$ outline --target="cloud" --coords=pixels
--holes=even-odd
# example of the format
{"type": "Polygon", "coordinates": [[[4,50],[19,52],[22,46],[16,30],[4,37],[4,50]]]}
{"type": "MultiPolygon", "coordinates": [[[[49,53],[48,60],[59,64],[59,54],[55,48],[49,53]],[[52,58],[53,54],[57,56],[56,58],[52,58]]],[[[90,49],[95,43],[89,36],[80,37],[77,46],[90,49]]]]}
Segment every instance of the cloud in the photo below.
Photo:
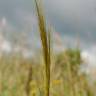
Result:
{"type": "Polygon", "coordinates": [[[3,52],[10,53],[12,50],[12,48],[9,42],[5,40],[4,40],[0,46],[0,51],[3,52]]]}
{"type": "Polygon", "coordinates": [[[10,42],[3,37],[1,33],[0,35],[0,56],[3,52],[6,53],[10,53],[12,51],[12,47],[10,42]]]}
{"type": "MultiPolygon", "coordinates": [[[[26,23],[23,27],[24,27],[23,31],[22,29],[21,32],[16,29],[15,26],[11,25],[8,20],[4,17],[0,20],[0,37],[1,35],[0,39],[1,37],[0,42],[1,42],[0,45],[0,49],[1,53],[0,54],[2,54],[2,52],[9,53],[13,51],[15,52],[14,47],[18,49],[17,51],[18,52],[16,53],[21,52],[23,56],[27,58],[28,57],[33,55],[34,53],[34,49],[35,51],[38,47],[39,41],[40,41],[37,33],[39,32],[36,33],[35,30],[37,30],[37,26],[36,22],[37,22],[35,17],[34,15],[34,18],[32,14],[28,14],[24,16],[23,15],[22,22],[25,23],[26,23]],[[26,24],[29,26],[27,27],[26,28],[26,24]],[[19,49],[17,48],[19,45],[19,49]],[[33,29],[34,27],[34,31],[33,29]],[[16,33],[13,33],[14,32],[16,33]]],[[[20,19],[22,16],[19,16],[20,19]]]]}
{"type": "Polygon", "coordinates": [[[81,39],[84,38],[82,39],[88,39],[88,34],[87,36],[88,32],[93,35],[92,36],[91,38],[95,39],[96,37],[96,26],[95,28],[96,22],[96,6],[95,8],[96,3],[95,0],[43,0],[45,1],[44,5],[45,3],[46,11],[47,11],[46,14],[47,14],[49,18],[49,22],[50,20],[53,25],[54,23],[55,28],[57,31],[62,33],[62,35],[67,34],[67,35],[76,36],[77,32],[79,33],[81,39]],[[85,37],[86,35],[86,38],[85,37]]]}
{"type": "MultiPolygon", "coordinates": [[[[56,31],[57,32],[61,34],[63,36],[61,36],[63,44],[68,43],[67,45],[70,46],[75,46],[74,42],[76,42],[76,37],[78,33],[81,44],[81,46],[89,46],[94,45],[96,36],[96,26],[95,28],[96,22],[96,10],[95,6],[96,4],[95,0],[43,0],[44,7],[47,19],[47,21],[51,23],[54,27],[56,31]],[[88,36],[89,32],[92,35],[88,36]]],[[[1,20],[4,16],[5,17],[8,23],[8,27],[6,31],[8,31],[5,33],[10,33],[10,37],[13,37],[13,34],[22,33],[24,33],[23,32],[28,34],[27,38],[31,40],[28,41],[32,42],[32,46],[36,46],[35,45],[39,47],[40,46],[38,30],[37,25],[37,19],[35,15],[35,10],[34,0],[28,0],[30,1],[22,0],[11,0],[5,1],[7,0],[1,0],[0,3],[0,16],[1,20]],[[11,33],[10,31],[11,29],[11,33]]],[[[59,46],[61,45],[56,44],[59,46]]]]}
{"type": "Polygon", "coordinates": [[[81,65],[81,71],[88,75],[91,80],[92,82],[92,80],[96,80],[96,75],[95,77],[96,71],[96,46],[95,45],[91,47],[82,51],[81,54],[82,59],[84,62],[85,63],[81,65]]]}

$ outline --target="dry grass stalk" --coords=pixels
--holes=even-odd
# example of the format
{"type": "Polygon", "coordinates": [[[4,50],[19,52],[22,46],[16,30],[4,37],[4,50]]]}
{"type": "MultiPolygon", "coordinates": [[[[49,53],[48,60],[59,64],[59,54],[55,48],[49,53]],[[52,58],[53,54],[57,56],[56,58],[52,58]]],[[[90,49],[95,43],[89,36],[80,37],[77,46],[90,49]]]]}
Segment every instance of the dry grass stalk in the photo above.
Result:
{"type": "Polygon", "coordinates": [[[45,87],[46,93],[45,91],[45,96],[49,96],[49,95],[50,91],[49,93],[50,89],[50,32],[48,36],[47,32],[46,25],[43,12],[42,11],[40,4],[42,3],[40,3],[41,1],[36,2],[38,1],[36,0],[35,1],[36,6],[38,21],[38,25],[40,32],[40,36],[43,50],[45,64],[45,68],[46,78],[45,86],[47,87],[45,87]]]}

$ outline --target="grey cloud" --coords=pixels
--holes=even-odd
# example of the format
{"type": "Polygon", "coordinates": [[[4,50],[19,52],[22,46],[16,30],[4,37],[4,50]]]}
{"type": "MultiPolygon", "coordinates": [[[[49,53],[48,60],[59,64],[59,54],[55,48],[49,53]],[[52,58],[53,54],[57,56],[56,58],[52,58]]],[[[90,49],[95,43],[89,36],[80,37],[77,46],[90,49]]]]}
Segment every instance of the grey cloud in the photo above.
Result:
{"type": "MultiPolygon", "coordinates": [[[[57,32],[60,32],[61,36],[62,34],[61,38],[64,38],[64,35],[70,36],[68,37],[72,39],[76,38],[77,34],[79,34],[80,38],[81,42],[82,40],[82,44],[88,45],[86,43],[89,39],[89,44],[94,44],[96,39],[96,26],[95,28],[96,22],[96,9],[95,4],[96,6],[96,1],[94,0],[42,0],[43,2],[48,22],[50,22],[54,27],[57,32]],[[91,35],[88,38],[88,31],[91,35]],[[83,43],[84,40],[85,43],[83,43]]],[[[32,42],[32,38],[38,38],[37,22],[36,20],[34,6],[34,0],[0,0],[0,17],[1,19],[4,15],[8,21],[15,31],[19,32],[22,31],[31,31],[35,33],[29,33],[32,35],[31,40],[32,42]],[[32,29],[31,27],[32,25],[32,29]]],[[[37,42],[40,40],[34,40],[37,42]]]]}
{"type": "MultiPolygon", "coordinates": [[[[57,21],[60,20],[61,21],[54,24],[56,25],[56,27],[58,26],[58,29],[61,31],[62,30],[62,31],[65,31],[65,32],[68,31],[71,32],[71,30],[74,31],[76,33],[76,31],[78,31],[81,32],[82,34],[83,32],[90,31],[90,32],[95,32],[96,31],[96,27],[95,26],[96,25],[96,8],[95,5],[96,5],[96,3],[95,0],[45,0],[46,9],[48,14],[50,14],[50,18],[54,18],[54,20],[58,19],[57,21]],[[64,27],[64,26],[67,26],[67,28],[64,27]],[[60,24],[60,22],[62,23],[60,24]],[[57,25],[60,25],[60,26],[57,25]],[[60,27],[60,29],[59,28],[60,27]],[[70,30],[70,29],[72,29],[70,30]],[[61,25],[62,24],[62,25],[61,25]],[[60,26],[61,26],[61,27],[60,26]],[[60,29],[61,29],[61,30],[60,29]]],[[[55,21],[53,21],[54,23],[55,21]]]]}

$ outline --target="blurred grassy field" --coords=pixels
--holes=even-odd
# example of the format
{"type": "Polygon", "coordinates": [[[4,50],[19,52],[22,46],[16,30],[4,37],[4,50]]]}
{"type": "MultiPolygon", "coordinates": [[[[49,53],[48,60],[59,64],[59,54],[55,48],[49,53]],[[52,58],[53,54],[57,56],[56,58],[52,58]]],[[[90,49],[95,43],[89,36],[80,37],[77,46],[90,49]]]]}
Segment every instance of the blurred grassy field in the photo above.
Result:
{"type": "MultiPolygon", "coordinates": [[[[11,56],[3,56],[0,60],[0,96],[45,96],[44,94],[45,86],[44,88],[45,73],[44,68],[44,64],[43,60],[41,56],[38,56],[39,58],[37,63],[37,59],[25,59],[19,56],[15,56],[9,55],[11,56]]],[[[64,52],[57,54],[54,56],[54,60],[52,60],[51,68],[50,85],[50,96],[95,96],[95,87],[90,85],[88,81],[87,82],[87,77],[83,74],[78,74],[79,72],[79,66],[81,63],[80,55],[79,51],[69,49],[64,52]]]]}

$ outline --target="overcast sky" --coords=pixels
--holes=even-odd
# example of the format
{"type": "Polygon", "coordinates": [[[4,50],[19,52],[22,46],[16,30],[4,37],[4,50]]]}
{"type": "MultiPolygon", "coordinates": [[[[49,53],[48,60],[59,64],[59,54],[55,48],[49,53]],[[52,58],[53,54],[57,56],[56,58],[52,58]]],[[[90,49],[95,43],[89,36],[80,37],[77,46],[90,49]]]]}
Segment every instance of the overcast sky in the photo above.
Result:
{"type": "MultiPolygon", "coordinates": [[[[62,43],[62,44],[69,43],[66,45],[75,45],[74,42],[76,43],[77,37],[78,36],[80,40],[79,40],[81,48],[82,47],[90,47],[95,46],[96,36],[96,0],[42,0],[45,13],[46,13],[47,20],[53,27],[57,35],[58,32],[58,38],[61,39],[62,43]]],[[[16,32],[27,31],[32,33],[32,40],[39,44],[36,36],[38,35],[37,28],[37,22],[35,14],[34,1],[35,0],[0,0],[0,18],[1,22],[3,17],[3,20],[5,17],[7,24],[6,24],[8,32],[12,31],[11,32],[13,35],[15,31],[16,32]]]]}

